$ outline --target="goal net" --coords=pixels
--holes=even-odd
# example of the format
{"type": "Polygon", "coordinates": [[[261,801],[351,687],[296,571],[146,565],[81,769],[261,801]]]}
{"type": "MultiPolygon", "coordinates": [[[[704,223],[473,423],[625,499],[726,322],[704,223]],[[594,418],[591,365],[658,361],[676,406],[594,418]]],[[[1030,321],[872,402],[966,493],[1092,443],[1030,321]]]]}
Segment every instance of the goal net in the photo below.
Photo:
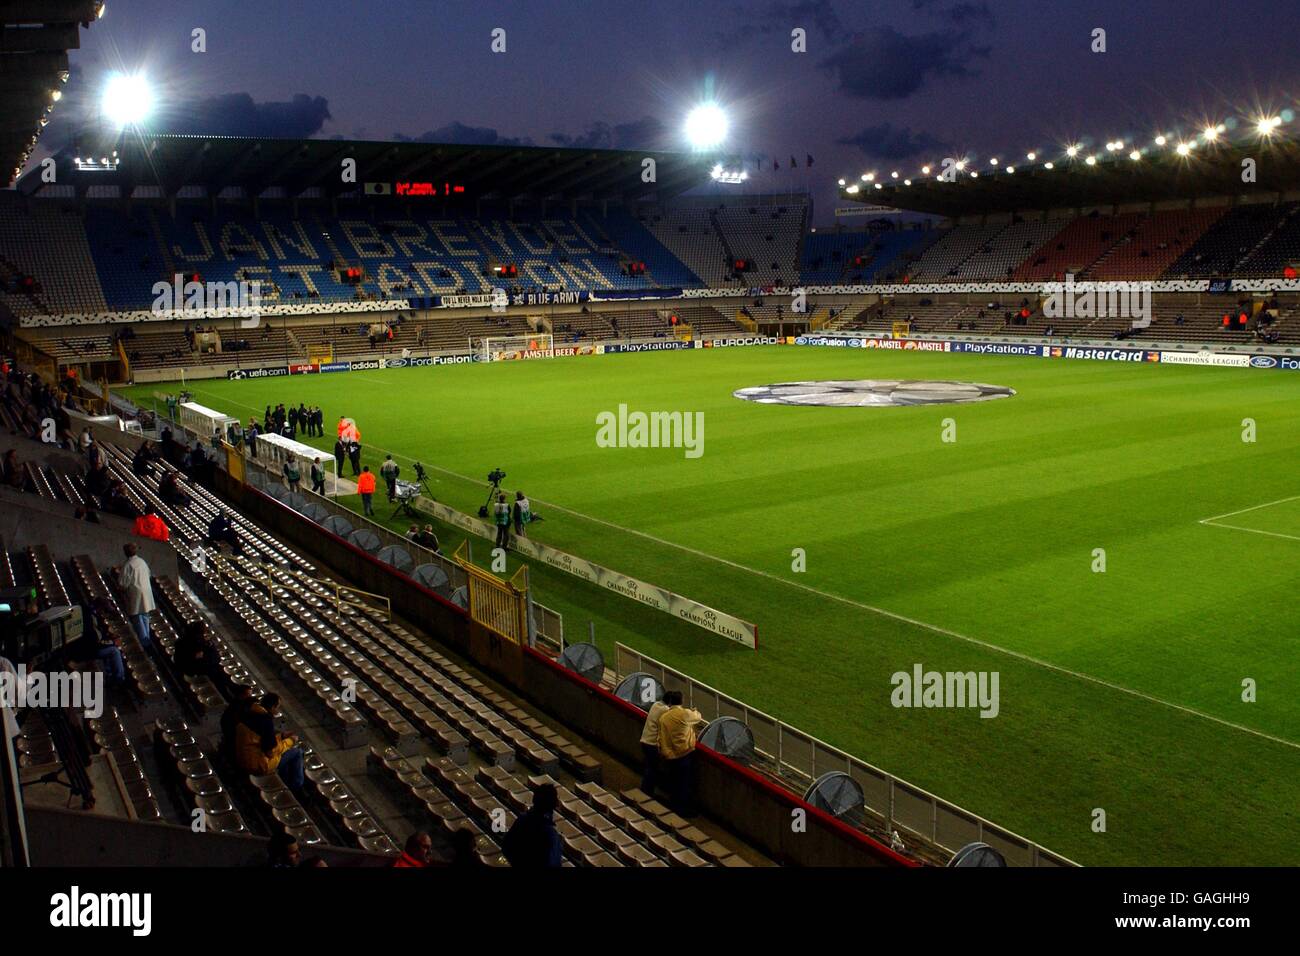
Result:
{"type": "Polygon", "coordinates": [[[479,361],[500,361],[554,357],[553,336],[549,333],[539,333],[523,335],[486,337],[478,340],[476,351],[479,361]]]}

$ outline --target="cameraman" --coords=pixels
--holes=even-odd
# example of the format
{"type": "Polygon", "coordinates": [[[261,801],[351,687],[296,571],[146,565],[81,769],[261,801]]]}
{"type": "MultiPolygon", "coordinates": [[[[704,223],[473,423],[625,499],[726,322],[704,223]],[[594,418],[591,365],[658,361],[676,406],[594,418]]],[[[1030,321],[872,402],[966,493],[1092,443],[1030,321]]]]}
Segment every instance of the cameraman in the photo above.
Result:
{"type": "Polygon", "coordinates": [[[511,508],[508,503],[504,492],[499,492],[493,511],[493,522],[496,527],[496,547],[505,550],[509,550],[509,538],[511,519],[511,508]]]}

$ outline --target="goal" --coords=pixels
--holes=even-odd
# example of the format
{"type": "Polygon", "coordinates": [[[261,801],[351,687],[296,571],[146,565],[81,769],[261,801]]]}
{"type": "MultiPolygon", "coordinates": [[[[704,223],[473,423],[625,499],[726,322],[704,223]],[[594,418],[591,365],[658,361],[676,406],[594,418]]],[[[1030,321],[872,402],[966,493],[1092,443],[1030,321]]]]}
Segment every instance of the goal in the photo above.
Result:
{"type": "Polygon", "coordinates": [[[476,354],[479,361],[500,361],[554,357],[553,336],[549,333],[539,333],[524,335],[485,337],[477,341],[476,354]]]}

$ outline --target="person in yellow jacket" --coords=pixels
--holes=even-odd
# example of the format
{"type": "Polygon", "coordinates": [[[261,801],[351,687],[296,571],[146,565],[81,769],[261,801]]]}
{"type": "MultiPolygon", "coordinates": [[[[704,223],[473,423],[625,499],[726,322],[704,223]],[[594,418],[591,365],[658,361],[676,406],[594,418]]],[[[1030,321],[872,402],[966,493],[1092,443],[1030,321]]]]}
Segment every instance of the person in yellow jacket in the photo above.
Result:
{"type": "Polygon", "coordinates": [[[664,694],[663,703],[669,708],[659,716],[658,746],[663,768],[670,780],[673,808],[683,817],[695,816],[693,799],[695,750],[697,742],[697,734],[706,724],[700,712],[683,706],[681,692],[669,691],[664,694]]]}
{"type": "Polygon", "coordinates": [[[267,694],[259,702],[249,706],[240,717],[236,732],[235,755],[238,765],[251,775],[264,775],[275,771],[292,791],[301,792],[305,782],[302,751],[294,736],[276,731],[274,714],[279,704],[278,694],[267,694]]]}

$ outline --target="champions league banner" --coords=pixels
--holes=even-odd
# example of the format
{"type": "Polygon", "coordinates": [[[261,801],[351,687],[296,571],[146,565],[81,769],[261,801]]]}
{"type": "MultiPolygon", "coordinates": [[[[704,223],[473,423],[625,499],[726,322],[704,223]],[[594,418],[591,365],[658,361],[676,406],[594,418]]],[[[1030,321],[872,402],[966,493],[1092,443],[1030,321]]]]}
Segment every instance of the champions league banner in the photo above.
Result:
{"type": "MultiPolygon", "coordinates": [[[[526,537],[514,537],[513,550],[536,561],[673,616],[753,649],[757,648],[757,626],[657,586],[646,583],[526,537]]],[[[442,503],[419,497],[416,505],[448,524],[489,540],[495,540],[495,528],[479,518],[464,514],[442,503]]]]}

